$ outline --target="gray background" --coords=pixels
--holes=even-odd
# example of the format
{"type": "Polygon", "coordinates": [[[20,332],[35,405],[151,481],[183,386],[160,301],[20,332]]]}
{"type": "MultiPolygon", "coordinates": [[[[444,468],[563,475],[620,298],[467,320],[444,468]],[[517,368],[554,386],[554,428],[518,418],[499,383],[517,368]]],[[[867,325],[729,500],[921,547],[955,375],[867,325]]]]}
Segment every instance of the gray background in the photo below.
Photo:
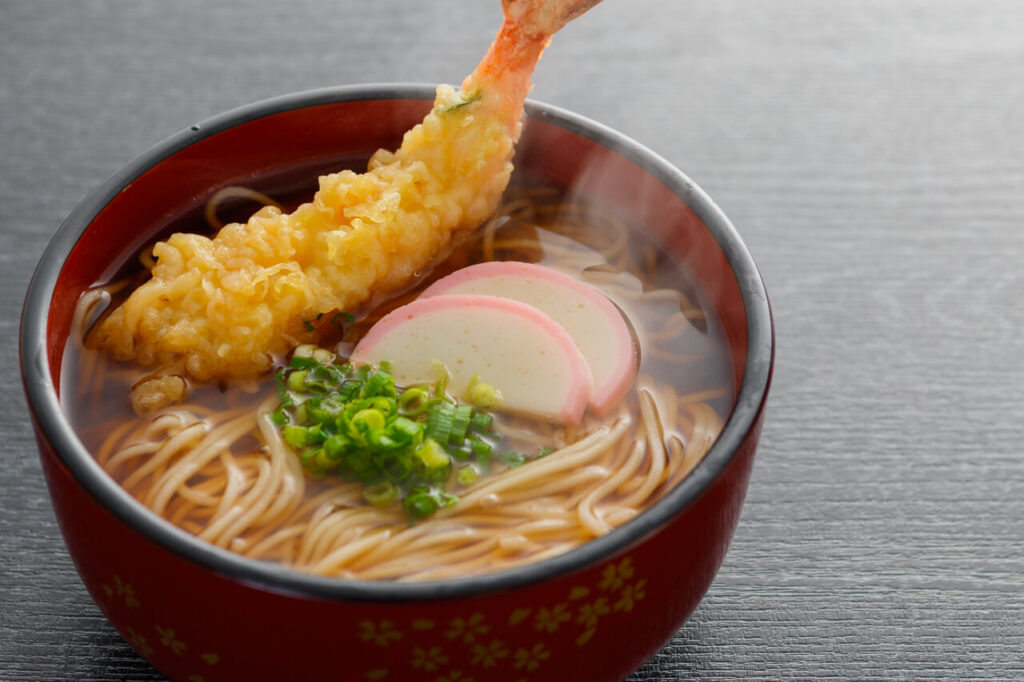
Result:
{"type": "MultiPolygon", "coordinates": [[[[533,96],[609,124],[655,149],[702,185],[730,215],[762,268],[775,308],[778,344],[777,370],[762,445],[735,543],[706,599],[672,642],[631,679],[638,680],[769,678],[1023,679],[1024,675],[1024,371],[1024,2],[889,0],[609,0],[559,35],[539,67],[533,96]]],[[[16,333],[21,302],[34,262],[64,217],[95,183],[150,145],[198,120],[261,98],[324,85],[379,81],[459,82],[484,52],[498,24],[498,0],[169,2],[0,0],[0,359],[6,387],[0,400],[0,680],[160,679],[114,632],[88,597],[64,550],[43,482],[18,381],[16,333]]]]}

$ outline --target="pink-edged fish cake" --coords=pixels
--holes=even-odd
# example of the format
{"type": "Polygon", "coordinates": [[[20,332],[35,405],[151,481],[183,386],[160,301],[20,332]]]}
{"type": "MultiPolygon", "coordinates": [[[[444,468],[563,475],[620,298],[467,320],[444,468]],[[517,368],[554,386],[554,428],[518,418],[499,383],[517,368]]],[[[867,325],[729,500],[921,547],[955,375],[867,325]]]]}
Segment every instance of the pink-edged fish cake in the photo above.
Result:
{"type": "Polygon", "coordinates": [[[523,302],[540,310],[562,326],[575,341],[589,367],[594,382],[589,402],[592,409],[600,414],[606,414],[619,402],[632,384],[637,372],[638,354],[629,325],[618,308],[606,297],[594,288],[556,270],[540,265],[515,261],[494,261],[465,267],[437,281],[425,290],[420,298],[464,294],[497,296],[523,302]]]}
{"type": "Polygon", "coordinates": [[[407,385],[436,382],[439,376],[438,362],[443,363],[451,375],[446,389],[460,399],[464,398],[472,375],[499,390],[502,396],[501,410],[548,418],[564,424],[579,423],[586,408],[592,385],[589,368],[569,333],[543,312],[532,306],[507,298],[482,295],[453,295],[422,298],[396,309],[377,322],[356,346],[350,358],[353,363],[378,365],[383,361],[389,362],[397,385],[407,385]]]}

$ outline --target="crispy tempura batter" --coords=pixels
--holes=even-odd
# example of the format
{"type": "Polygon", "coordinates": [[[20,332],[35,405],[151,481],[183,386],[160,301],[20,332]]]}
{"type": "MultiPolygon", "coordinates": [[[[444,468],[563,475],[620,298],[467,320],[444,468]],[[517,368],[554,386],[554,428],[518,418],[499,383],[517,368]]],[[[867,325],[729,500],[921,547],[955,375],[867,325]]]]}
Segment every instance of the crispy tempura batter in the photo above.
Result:
{"type": "Polygon", "coordinates": [[[454,238],[480,225],[493,212],[510,177],[513,146],[519,135],[523,103],[534,67],[554,31],[599,0],[503,0],[505,21],[489,52],[457,92],[449,86],[438,87],[434,108],[421,123],[407,132],[397,152],[377,151],[364,174],[345,171],[320,177],[320,188],[312,200],[288,215],[271,206],[259,210],[244,224],[227,224],[214,238],[178,233],[154,246],[152,276],[102,322],[92,340],[116,357],[146,365],[180,365],[195,380],[220,380],[253,376],[270,368],[273,358],[312,336],[303,323],[325,312],[355,309],[374,295],[404,287],[417,273],[446,254],[454,238]]]}

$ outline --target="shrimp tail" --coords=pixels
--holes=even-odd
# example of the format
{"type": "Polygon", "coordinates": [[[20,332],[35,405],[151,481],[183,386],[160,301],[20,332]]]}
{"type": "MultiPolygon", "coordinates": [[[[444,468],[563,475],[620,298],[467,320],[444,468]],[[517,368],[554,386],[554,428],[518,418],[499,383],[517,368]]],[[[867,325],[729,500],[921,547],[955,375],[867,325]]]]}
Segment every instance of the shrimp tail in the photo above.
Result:
{"type": "Polygon", "coordinates": [[[602,0],[502,0],[504,21],[491,47],[472,74],[462,84],[463,93],[483,92],[485,96],[494,96],[501,99],[497,106],[507,120],[514,139],[518,139],[522,106],[532,85],[532,73],[544,50],[550,42],[553,35],[571,20],[587,11],[602,0]]]}
{"type": "Polygon", "coordinates": [[[506,21],[521,27],[526,30],[532,29],[549,37],[558,31],[566,24],[600,2],[600,0],[503,0],[503,12],[506,21]]]}

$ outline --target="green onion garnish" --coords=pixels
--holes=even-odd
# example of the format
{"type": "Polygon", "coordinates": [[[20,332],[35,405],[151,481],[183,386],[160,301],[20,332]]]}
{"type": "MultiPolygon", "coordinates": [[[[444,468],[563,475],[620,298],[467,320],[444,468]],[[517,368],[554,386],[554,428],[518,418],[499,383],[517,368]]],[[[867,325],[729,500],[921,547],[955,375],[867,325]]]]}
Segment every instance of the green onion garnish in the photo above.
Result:
{"type": "Polygon", "coordinates": [[[283,369],[274,374],[279,402],[282,407],[291,407],[293,403],[286,387],[284,377],[285,372],[283,369]]]}
{"type": "Polygon", "coordinates": [[[450,458],[443,448],[439,443],[428,437],[424,443],[415,451],[416,456],[420,459],[428,470],[433,470],[450,465],[450,458]]]}
{"type": "Polygon", "coordinates": [[[282,437],[288,445],[294,448],[302,448],[310,443],[307,439],[308,429],[302,426],[287,425],[282,428],[282,437]]]}
{"type": "Polygon", "coordinates": [[[475,411],[470,419],[469,429],[478,433],[486,433],[490,431],[493,420],[492,416],[489,413],[480,411],[475,411]]]}
{"type": "Polygon", "coordinates": [[[291,391],[303,391],[305,387],[304,381],[307,371],[295,371],[288,374],[287,389],[291,391]]]}
{"type": "Polygon", "coordinates": [[[399,397],[398,401],[400,409],[404,412],[411,415],[416,415],[422,413],[427,407],[427,403],[430,395],[428,391],[420,387],[413,387],[403,391],[399,397]]]}
{"type": "Polygon", "coordinates": [[[506,466],[517,466],[527,459],[516,453],[495,454],[500,435],[492,432],[493,416],[477,405],[457,403],[445,393],[449,373],[439,362],[440,378],[432,385],[397,387],[387,362],[377,368],[337,362],[332,352],[308,344],[297,349],[286,368],[274,375],[280,406],[269,415],[284,441],[315,480],[334,475],[363,485],[363,496],[372,506],[385,507],[400,504],[411,523],[427,517],[456,502],[458,497],[447,490],[447,486],[467,486],[489,471],[495,458],[506,466]]]}
{"type": "Polygon", "coordinates": [[[427,437],[435,441],[442,446],[447,446],[450,441],[455,409],[449,404],[443,402],[432,406],[428,411],[427,432],[427,437]]]}
{"type": "Polygon", "coordinates": [[[411,521],[427,518],[435,513],[439,507],[437,500],[427,491],[419,491],[409,494],[402,502],[403,509],[411,521]]]}
{"type": "Polygon", "coordinates": [[[337,327],[344,327],[344,325],[355,321],[355,316],[350,313],[344,312],[337,312],[330,318],[330,322],[337,327]]]}
{"type": "Polygon", "coordinates": [[[440,113],[444,114],[453,112],[477,101],[482,97],[482,90],[477,90],[472,92],[466,93],[460,91],[460,101],[450,105],[440,110],[440,113]]]}
{"type": "Polygon", "coordinates": [[[459,484],[465,486],[472,484],[479,476],[477,471],[472,465],[465,465],[459,469],[456,477],[459,484]]]}
{"type": "Polygon", "coordinates": [[[471,420],[474,409],[472,405],[463,405],[454,408],[453,413],[450,438],[449,442],[460,446],[466,437],[467,430],[471,420]]]}
{"type": "Polygon", "coordinates": [[[469,380],[466,394],[467,400],[473,405],[485,409],[493,409],[499,407],[503,400],[501,393],[491,385],[480,381],[479,374],[473,374],[469,380]]]}
{"type": "Polygon", "coordinates": [[[504,464],[510,468],[514,468],[523,464],[528,460],[525,456],[519,453],[510,451],[501,453],[497,456],[498,461],[504,464]]]}
{"type": "Polygon", "coordinates": [[[398,500],[400,494],[396,485],[390,481],[383,481],[366,487],[363,492],[363,496],[371,505],[379,507],[385,507],[389,506],[398,500]]]}

